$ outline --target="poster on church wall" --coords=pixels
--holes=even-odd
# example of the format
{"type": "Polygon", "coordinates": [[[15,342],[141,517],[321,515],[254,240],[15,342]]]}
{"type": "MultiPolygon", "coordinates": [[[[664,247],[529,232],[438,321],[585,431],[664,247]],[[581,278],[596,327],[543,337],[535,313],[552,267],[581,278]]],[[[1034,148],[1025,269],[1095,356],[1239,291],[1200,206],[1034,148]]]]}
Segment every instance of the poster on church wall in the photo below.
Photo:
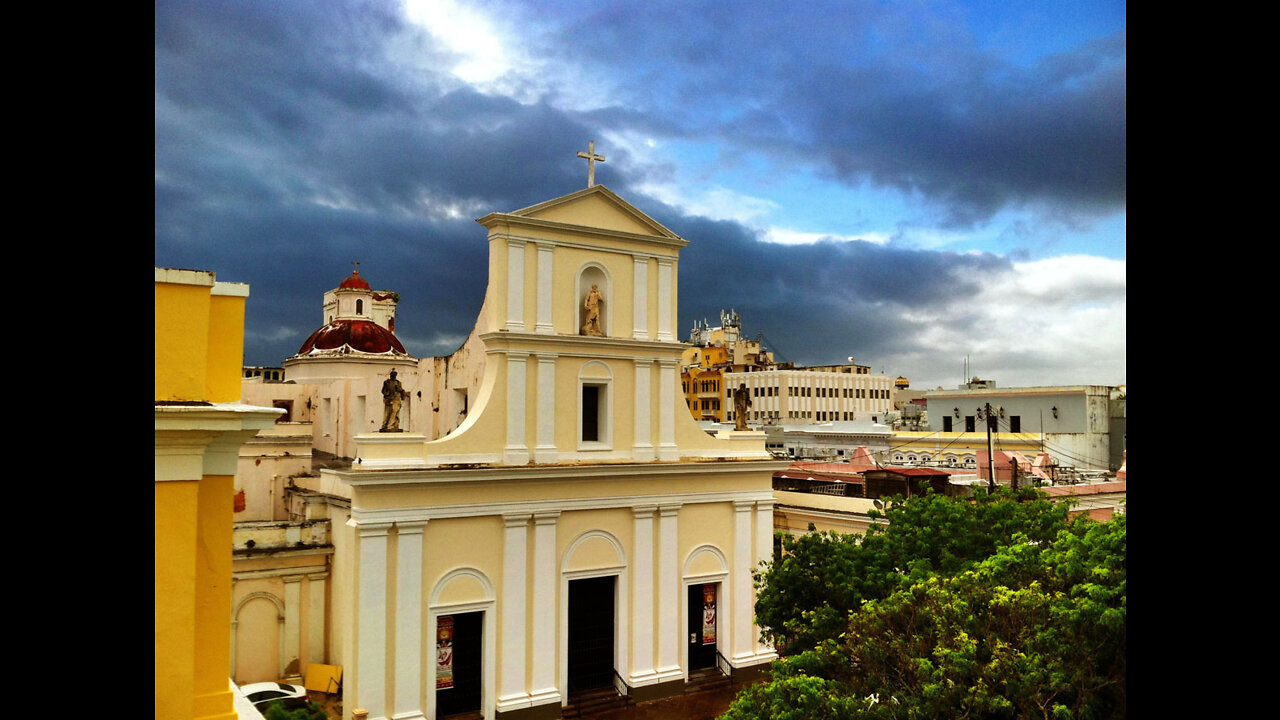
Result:
{"type": "Polygon", "coordinates": [[[436,671],[436,686],[437,690],[452,688],[454,684],[453,677],[453,618],[449,616],[442,616],[437,619],[437,648],[436,671]]]}
{"type": "Polygon", "coordinates": [[[716,644],[716,584],[704,584],[703,589],[703,612],[702,645],[716,644]]]}

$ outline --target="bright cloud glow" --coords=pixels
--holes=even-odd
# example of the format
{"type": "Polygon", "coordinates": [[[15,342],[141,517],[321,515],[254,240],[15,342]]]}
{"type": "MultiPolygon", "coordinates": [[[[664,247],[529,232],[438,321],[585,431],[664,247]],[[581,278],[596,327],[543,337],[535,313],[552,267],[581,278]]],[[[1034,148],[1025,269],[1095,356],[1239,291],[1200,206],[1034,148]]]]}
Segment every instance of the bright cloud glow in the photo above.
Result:
{"type": "Polygon", "coordinates": [[[451,0],[405,0],[406,18],[423,28],[461,59],[451,70],[455,76],[468,83],[485,83],[494,81],[511,70],[512,64],[505,51],[506,44],[499,38],[493,25],[479,12],[451,0]]]}

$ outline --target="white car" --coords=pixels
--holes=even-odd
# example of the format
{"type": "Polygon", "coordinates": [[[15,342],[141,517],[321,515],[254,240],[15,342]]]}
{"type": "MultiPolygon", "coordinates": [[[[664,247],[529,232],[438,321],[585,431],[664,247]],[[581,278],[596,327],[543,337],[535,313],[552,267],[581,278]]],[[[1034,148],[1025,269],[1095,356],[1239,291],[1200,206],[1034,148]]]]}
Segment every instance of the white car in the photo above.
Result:
{"type": "Polygon", "coordinates": [[[294,698],[307,699],[306,689],[300,686],[273,682],[262,682],[241,686],[240,689],[256,708],[274,700],[294,698]]]}

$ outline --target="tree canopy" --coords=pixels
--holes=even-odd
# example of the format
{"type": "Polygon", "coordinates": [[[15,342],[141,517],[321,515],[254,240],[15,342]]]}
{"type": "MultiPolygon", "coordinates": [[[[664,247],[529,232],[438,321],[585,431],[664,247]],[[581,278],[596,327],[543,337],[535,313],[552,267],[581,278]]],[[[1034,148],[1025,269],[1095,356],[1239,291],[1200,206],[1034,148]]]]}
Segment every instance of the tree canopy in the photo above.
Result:
{"type": "Polygon", "coordinates": [[[1009,492],[971,503],[932,494],[892,503],[886,512],[891,524],[873,531],[859,545],[855,538],[828,533],[783,540],[782,553],[757,580],[761,591],[757,611],[767,636],[779,640],[784,657],[773,664],[770,680],[744,689],[724,719],[879,718],[1107,718],[1125,715],[1126,631],[1126,516],[1100,524],[1083,518],[1067,524],[1065,507],[1040,499],[1019,501],[1009,492]],[[810,603],[787,611],[782,604],[791,600],[810,603]]]}
{"type": "Polygon", "coordinates": [[[908,499],[890,498],[883,512],[871,511],[873,518],[883,517],[889,524],[870,526],[865,537],[832,532],[812,533],[795,538],[781,534],[779,553],[763,572],[756,572],[756,616],[766,638],[784,655],[803,651],[844,631],[849,613],[857,611],[865,601],[881,599],[902,588],[937,575],[951,576],[989,557],[1020,533],[1035,542],[1050,542],[1064,526],[1069,511],[1065,506],[1037,498],[1034,490],[1002,490],[994,494],[961,499],[930,493],[908,499]]]}

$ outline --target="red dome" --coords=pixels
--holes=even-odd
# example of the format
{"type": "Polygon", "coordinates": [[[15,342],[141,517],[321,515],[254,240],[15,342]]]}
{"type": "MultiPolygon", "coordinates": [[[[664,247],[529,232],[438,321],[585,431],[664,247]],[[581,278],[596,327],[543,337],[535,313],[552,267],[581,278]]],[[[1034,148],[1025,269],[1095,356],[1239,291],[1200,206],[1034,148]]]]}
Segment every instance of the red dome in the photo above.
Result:
{"type": "Polygon", "coordinates": [[[353,270],[353,274],[340,283],[339,289],[353,289],[370,290],[371,288],[368,282],[359,276],[358,270],[353,270]]]}
{"type": "Polygon", "coordinates": [[[349,345],[351,350],[366,353],[408,355],[400,342],[389,330],[369,320],[353,320],[341,319],[330,323],[314,332],[305,342],[297,354],[306,355],[316,351],[337,350],[349,345]]]}

